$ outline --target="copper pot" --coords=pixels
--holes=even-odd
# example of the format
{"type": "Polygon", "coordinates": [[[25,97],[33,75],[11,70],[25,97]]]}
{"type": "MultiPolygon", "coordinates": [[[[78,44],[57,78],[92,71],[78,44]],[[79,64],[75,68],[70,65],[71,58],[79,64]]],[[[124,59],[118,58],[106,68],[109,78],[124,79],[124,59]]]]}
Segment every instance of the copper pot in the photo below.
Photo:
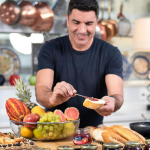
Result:
{"type": "Polygon", "coordinates": [[[31,27],[32,30],[37,31],[50,31],[51,27],[52,28],[54,20],[54,14],[53,12],[47,3],[43,2],[39,2],[34,6],[36,7],[38,16],[36,21],[35,24],[34,23],[31,27]]]}
{"type": "Polygon", "coordinates": [[[21,9],[21,18],[19,22],[19,24],[26,26],[30,26],[34,24],[36,22],[37,16],[37,11],[35,7],[33,6],[31,2],[27,1],[22,1],[19,5],[21,9]]]}
{"type": "Polygon", "coordinates": [[[0,18],[3,23],[10,25],[16,24],[19,20],[21,15],[21,10],[20,8],[15,1],[5,1],[5,2],[1,4],[0,9],[0,18]]]}

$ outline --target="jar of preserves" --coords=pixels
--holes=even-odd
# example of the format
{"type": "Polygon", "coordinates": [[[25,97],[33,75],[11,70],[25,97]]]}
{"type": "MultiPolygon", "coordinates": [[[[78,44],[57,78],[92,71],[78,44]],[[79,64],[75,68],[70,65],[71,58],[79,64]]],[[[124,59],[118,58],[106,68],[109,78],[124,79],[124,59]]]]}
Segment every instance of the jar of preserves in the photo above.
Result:
{"type": "Polygon", "coordinates": [[[87,129],[83,128],[78,128],[75,133],[73,137],[73,143],[76,145],[80,145],[88,143],[89,145],[92,141],[92,138],[90,133],[89,133],[87,129]]]}
{"type": "Polygon", "coordinates": [[[141,143],[137,141],[127,141],[126,143],[125,141],[125,146],[123,150],[142,150],[141,145],[141,143]]]}
{"type": "Polygon", "coordinates": [[[84,144],[82,145],[81,146],[81,150],[97,150],[98,146],[97,145],[89,144],[84,144]]]}
{"type": "Polygon", "coordinates": [[[58,145],[57,150],[75,150],[75,148],[71,146],[59,146],[58,145]]]}
{"type": "Polygon", "coordinates": [[[119,143],[113,143],[109,142],[111,143],[107,142],[109,143],[104,143],[103,146],[103,150],[119,150],[120,146],[119,143]]]}
{"type": "Polygon", "coordinates": [[[144,150],[150,150],[150,139],[145,141],[146,145],[145,144],[144,150]]]}

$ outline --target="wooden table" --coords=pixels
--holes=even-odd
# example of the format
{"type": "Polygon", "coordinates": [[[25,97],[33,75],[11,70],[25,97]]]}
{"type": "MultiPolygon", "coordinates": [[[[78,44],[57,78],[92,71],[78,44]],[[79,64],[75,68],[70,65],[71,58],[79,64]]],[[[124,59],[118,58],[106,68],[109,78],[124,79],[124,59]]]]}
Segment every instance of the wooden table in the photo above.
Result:
{"type": "MultiPolygon", "coordinates": [[[[57,147],[60,146],[74,146],[76,150],[77,149],[80,149],[80,146],[78,146],[74,145],[72,139],[74,138],[71,137],[69,138],[67,138],[62,140],[48,141],[35,141],[35,145],[42,148],[50,148],[52,150],[57,150],[57,147]]],[[[93,142],[91,143],[98,146],[98,149],[96,150],[102,150],[102,146],[100,144],[93,142]]]]}

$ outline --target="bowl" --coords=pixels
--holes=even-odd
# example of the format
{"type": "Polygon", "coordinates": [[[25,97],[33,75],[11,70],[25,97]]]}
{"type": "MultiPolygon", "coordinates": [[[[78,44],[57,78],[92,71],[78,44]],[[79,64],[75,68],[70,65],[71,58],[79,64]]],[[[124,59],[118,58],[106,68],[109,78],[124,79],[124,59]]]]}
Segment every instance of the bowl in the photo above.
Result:
{"type": "Polygon", "coordinates": [[[34,122],[22,122],[14,121],[10,120],[10,126],[14,134],[18,135],[19,136],[33,140],[38,140],[42,141],[53,140],[63,139],[71,136],[75,133],[76,129],[78,129],[80,123],[80,119],[76,120],[63,122],[46,122],[42,123],[34,122]],[[30,129],[30,128],[34,128],[35,129],[30,129]]]}

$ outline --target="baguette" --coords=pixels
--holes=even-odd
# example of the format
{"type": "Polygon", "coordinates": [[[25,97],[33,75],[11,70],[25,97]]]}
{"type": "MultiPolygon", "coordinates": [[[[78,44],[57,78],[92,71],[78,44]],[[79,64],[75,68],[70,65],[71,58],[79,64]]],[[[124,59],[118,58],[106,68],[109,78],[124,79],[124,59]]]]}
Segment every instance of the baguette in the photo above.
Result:
{"type": "Polygon", "coordinates": [[[127,140],[123,138],[117,134],[109,131],[98,128],[96,129],[92,132],[92,138],[98,141],[103,142],[111,142],[118,143],[123,146],[124,146],[124,144],[127,140]]]}
{"type": "Polygon", "coordinates": [[[105,101],[101,99],[96,99],[96,101],[94,100],[90,100],[90,98],[86,98],[83,103],[83,106],[88,108],[91,109],[100,109],[105,103],[105,101]]]}
{"type": "Polygon", "coordinates": [[[117,125],[113,125],[115,126],[112,126],[112,129],[118,134],[124,138],[129,141],[138,141],[142,143],[146,142],[145,141],[145,138],[141,135],[134,131],[128,128],[121,126],[117,125]]]}

